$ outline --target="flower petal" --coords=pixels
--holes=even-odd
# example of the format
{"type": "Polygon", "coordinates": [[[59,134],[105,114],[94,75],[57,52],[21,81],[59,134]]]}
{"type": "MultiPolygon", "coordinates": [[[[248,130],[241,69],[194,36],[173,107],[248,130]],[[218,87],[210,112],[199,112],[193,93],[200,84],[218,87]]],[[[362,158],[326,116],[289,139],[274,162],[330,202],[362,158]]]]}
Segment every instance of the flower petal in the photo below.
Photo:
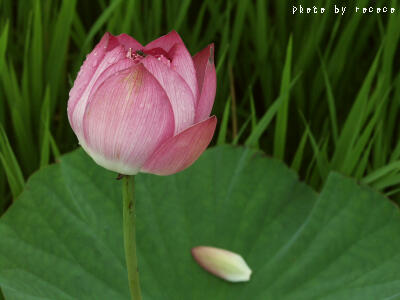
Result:
{"type": "Polygon", "coordinates": [[[199,265],[209,272],[227,281],[234,282],[249,281],[252,272],[242,257],[242,256],[227,250],[212,247],[204,246],[199,246],[192,249],[192,255],[199,265]]]}
{"type": "Polygon", "coordinates": [[[77,77],[72,88],[69,93],[68,110],[68,116],[72,126],[72,122],[71,114],[76,104],[79,100],[86,89],[94,74],[99,65],[103,59],[106,52],[111,50],[116,47],[116,44],[110,42],[110,38],[112,41],[112,35],[108,33],[105,33],[101,40],[95,47],[92,52],[87,55],[86,59],[78,72],[77,77]]]}
{"type": "Polygon", "coordinates": [[[145,46],[144,50],[149,52],[153,49],[160,48],[167,52],[171,61],[171,67],[178,72],[187,83],[191,89],[196,100],[197,98],[197,85],[196,74],[192,58],[184,43],[176,31],[171,31],[171,32],[151,42],[145,46]]]}
{"type": "Polygon", "coordinates": [[[180,75],[165,64],[151,55],[149,55],[141,61],[148,71],[153,74],[153,75],[164,89],[170,100],[174,114],[175,122],[175,135],[179,133],[190,126],[194,123],[195,107],[195,100],[191,90],[185,81],[180,75]]]}
{"type": "Polygon", "coordinates": [[[215,45],[211,44],[204,49],[198,53],[193,57],[194,66],[195,66],[198,85],[199,91],[199,96],[197,101],[196,110],[195,122],[199,122],[205,119],[210,115],[214,101],[216,92],[216,73],[214,63],[214,46],[215,45]]]}
{"type": "Polygon", "coordinates": [[[190,166],[202,154],[209,144],[212,139],[215,129],[217,121],[216,117],[213,116],[208,119],[200,123],[196,124],[177,135],[167,140],[162,144],[157,149],[146,162],[142,168],[141,172],[157,174],[158,175],[168,175],[176,173],[190,166]]]}
{"type": "Polygon", "coordinates": [[[186,48],[183,44],[175,44],[171,49],[168,54],[171,59],[171,68],[180,74],[185,80],[190,87],[196,100],[198,96],[198,85],[193,60],[190,54],[186,48]]]}
{"type": "Polygon", "coordinates": [[[146,50],[150,50],[156,48],[160,48],[164,50],[165,52],[169,52],[172,47],[176,44],[180,44],[184,46],[184,42],[183,41],[177,32],[173,30],[174,31],[172,31],[165,35],[160,37],[146,45],[144,49],[146,50]]]}
{"type": "Polygon", "coordinates": [[[126,50],[127,50],[130,48],[134,51],[138,50],[143,49],[143,46],[133,38],[130,36],[126,34],[121,34],[115,37],[118,40],[119,44],[123,45],[126,50]]]}
{"type": "MultiPolygon", "coordinates": [[[[83,116],[90,92],[91,92],[92,88],[96,81],[105,69],[121,60],[125,59],[125,50],[123,46],[118,46],[113,49],[105,54],[102,59],[97,66],[94,71],[93,69],[88,82],[83,90],[82,94],[77,98],[70,94],[70,98],[68,102],[68,115],[71,126],[78,137],[78,140],[82,135],[82,120],[83,116]]],[[[78,77],[75,81],[74,85],[80,85],[80,79],[78,74],[78,77]]],[[[93,52],[89,55],[95,54],[97,53],[93,52]]]]}
{"type": "MultiPolygon", "coordinates": [[[[136,64],[132,59],[126,58],[124,58],[111,65],[107,68],[104,70],[102,72],[97,78],[91,88],[88,97],[88,102],[103,82],[110,77],[118,72],[136,65],[136,64]]],[[[86,104],[88,103],[87,101],[86,104]]]]}
{"type": "Polygon", "coordinates": [[[107,78],[90,97],[84,116],[83,126],[84,132],[84,141],[82,145],[89,154],[99,165],[122,174],[131,175],[137,173],[149,156],[162,142],[172,136],[174,131],[174,119],[171,105],[165,92],[155,78],[146,70],[142,64],[138,64],[121,71],[107,78]]]}

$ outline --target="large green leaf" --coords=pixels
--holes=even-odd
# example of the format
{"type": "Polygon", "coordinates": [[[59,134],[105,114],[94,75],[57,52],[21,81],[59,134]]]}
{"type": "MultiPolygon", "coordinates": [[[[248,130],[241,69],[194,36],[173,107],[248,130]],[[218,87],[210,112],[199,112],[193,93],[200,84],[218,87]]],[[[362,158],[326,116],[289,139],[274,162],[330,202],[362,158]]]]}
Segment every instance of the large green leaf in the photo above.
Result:
{"type": "MultiPolygon", "coordinates": [[[[191,168],[174,176],[160,177],[149,175],[138,175],[136,181],[138,246],[139,266],[144,299],[255,299],[400,299],[400,219],[398,209],[389,200],[365,187],[360,187],[352,180],[337,174],[331,174],[321,194],[317,194],[298,180],[295,174],[279,162],[246,149],[222,146],[207,151],[191,168]],[[250,282],[235,284],[225,282],[205,272],[192,259],[189,249],[199,245],[209,245],[228,249],[240,253],[254,271],[250,282]]],[[[80,149],[63,157],[60,163],[43,169],[32,176],[21,195],[0,221],[0,282],[7,300],[23,300],[129,299],[128,286],[123,253],[120,181],[115,180],[115,174],[106,171],[95,165],[80,149]]]]}

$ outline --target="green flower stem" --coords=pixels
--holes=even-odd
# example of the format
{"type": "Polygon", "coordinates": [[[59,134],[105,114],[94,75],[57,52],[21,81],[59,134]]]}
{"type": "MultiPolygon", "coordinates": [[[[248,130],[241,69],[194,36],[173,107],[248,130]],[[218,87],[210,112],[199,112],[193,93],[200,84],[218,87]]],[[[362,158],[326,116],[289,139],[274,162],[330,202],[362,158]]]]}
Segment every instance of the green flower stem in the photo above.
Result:
{"type": "Polygon", "coordinates": [[[139,279],[138,266],[137,262],[136,249],[136,225],[135,210],[134,187],[134,176],[123,176],[123,223],[124,239],[125,255],[128,274],[128,278],[131,296],[131,300],[142,300],[139,279]]]}

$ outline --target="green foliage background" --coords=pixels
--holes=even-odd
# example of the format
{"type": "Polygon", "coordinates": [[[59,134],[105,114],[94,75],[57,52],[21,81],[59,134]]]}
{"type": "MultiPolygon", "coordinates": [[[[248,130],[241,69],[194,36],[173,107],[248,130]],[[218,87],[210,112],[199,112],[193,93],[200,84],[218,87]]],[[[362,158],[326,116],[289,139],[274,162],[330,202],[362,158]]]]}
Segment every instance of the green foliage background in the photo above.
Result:
{"type": "MultiPolygon", "coordinates": [[[[173,29],[179,31],[192,55],[213,41],[216,46],[216,61],[218,76],[217,95],[213,112],[219,117],[219,129],[213,143],[246,144],[284,161],[314,188],[321,188],[331,169],[359,179],[398,201],[400,194],[400,145],[398,124],[400,96],[399,57],[400,11],[397,0],[373,2],[374,7],[388,6],[398,8],[395,14],[355,14],[351,6],[342,1],[319,1],[319,6],[328,8],[324,15],[292,15],[292,6],[300,3],[286,0],[176,1],[100,0],[96,1],[0,0],[0,158],[2,165],[0,172],[0,214],[19,195],[28,176],[36,170],[56,160],[60,154],[77,148],[77,141],[68,123],[66,112],[68,94],[82,61],[106,30],[114,34],[128,33],[144,44],[173,29]],[[333,4],[348,6],[348,11],[343,17],[332,13],[333,4]]],[[[370,1],[358,0],[356,6],[370,6],[370,1]]],[[[310,1],[302,1],[303,6],[315,5],[310,1]]]]}

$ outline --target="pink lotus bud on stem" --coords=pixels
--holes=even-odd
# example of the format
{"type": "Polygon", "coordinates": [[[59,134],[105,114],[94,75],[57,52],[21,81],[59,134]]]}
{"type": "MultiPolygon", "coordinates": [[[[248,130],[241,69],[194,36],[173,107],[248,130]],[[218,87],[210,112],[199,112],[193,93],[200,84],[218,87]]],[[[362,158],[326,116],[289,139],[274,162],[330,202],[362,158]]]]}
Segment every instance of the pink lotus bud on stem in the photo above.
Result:
{"type": "Polygon", "coordinates": [[[144,46],[128,35],[124,34],[116,36],[106,33],[82,65],[69,95],[68,106],[68,117],[72,128],[84,150],[90,155],[97,164],[123,175],[132,175],[142,172],[163,175],[168,175],[181,171],[193,164],[208,146],[213,136],[217,121],[215,116],[210,116],[216,92],[216,75],[214,63],[214,45],[210,45],[192,57],[177,32],[173,31],[144,46]]]}
{"type": "Polygon", "coordinates": [[[227,281],[234,282],[238,282],[249,281],[252,271],[244,260],[240,255],[227,250],[212,247],[204,246],[199,246],[192,249],[192,255],[199,265],[209,272],[227,281]]]}

